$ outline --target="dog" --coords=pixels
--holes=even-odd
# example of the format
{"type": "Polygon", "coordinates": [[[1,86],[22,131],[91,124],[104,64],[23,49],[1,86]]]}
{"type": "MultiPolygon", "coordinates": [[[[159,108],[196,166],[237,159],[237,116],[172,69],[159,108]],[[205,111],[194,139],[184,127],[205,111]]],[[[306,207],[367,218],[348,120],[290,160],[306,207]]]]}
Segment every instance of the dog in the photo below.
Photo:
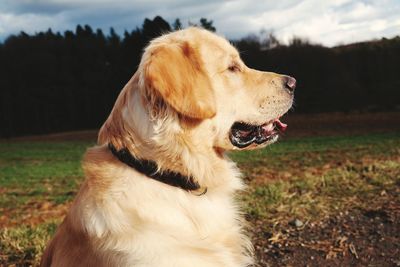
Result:
{"type": "Polygon", "coordinates": [[[245,188],[236,165],[226,155],[226,151],[262,148],[275,142],[287,126],[278,119],[292,107],[296,82],[295,78],[270,72],[257,71],[246,66],[240,58],[238,51],[224,38],[203,29],[193,27],[163,35],[151,41],[144,51],[138,70],[122,90],[108,118],[99,131],[97,146],[88,149],[84,157],[82,167],[86,178],[66,217],[49,243],[42,257],[41,266],[78,266],[201,267],[228,267],[250,266],[254,263],[251,243],[245,232],[245,221],[234,194],[245,188]]]}

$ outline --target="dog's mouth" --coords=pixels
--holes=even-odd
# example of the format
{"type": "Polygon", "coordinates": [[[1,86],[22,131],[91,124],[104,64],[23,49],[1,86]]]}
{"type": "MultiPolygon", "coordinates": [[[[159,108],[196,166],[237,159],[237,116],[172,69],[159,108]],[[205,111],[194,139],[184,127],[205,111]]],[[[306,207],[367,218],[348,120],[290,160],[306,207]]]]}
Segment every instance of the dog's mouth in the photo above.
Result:
{"type": "Polygon", "coordinates": [[[236,122],[232,125],[229,136],[231,143],[235,146],[239,148],[244,148],[254,143],[259,145],[268,142],[272,142],[276,141],[280,133],[284,132],[288,125],[280,121],[280,117],[261,125],[255,125],[243,122],[236,122]]]}

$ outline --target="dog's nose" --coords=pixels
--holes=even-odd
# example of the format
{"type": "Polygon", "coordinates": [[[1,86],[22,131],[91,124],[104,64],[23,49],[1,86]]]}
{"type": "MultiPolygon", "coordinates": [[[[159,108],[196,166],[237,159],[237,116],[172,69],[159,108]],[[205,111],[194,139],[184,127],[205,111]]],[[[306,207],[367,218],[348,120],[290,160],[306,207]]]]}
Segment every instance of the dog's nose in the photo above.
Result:
{"type": "Polygon", "coordinates": [[[293,93],[296,87],[296,79],[292,77],[288,76],[284,76],[284,85],[287,90],[291,93],[293,93]]]}

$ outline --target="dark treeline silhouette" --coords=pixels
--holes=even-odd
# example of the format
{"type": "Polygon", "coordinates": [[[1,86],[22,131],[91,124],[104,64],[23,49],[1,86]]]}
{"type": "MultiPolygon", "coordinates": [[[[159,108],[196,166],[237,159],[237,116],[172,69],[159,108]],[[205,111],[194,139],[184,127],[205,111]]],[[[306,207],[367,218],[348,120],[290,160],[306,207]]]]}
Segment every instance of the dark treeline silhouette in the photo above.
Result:
{"type": "MultiPolygon", "coordinates": [[[[0,136],[4,137],[95,128],[100,127],[110,111],[120,90],[133,74],[138,66],[143,49],[149,41],[160,34],[182,28],[179,18],[171,25],[158,15],[152,20],[146,19],[141,27],[129,32],[125,31],[121,38],[112,28],[106,35],[101,29],[93,30],[89,25],[77,26],[75,31],[67,31],[62,34],[49,31],[30,35],[23,32],[9,37],[0,46],[0,136]]],[[[298,89],[296,95],[296,112],[317,112],[363,110],[386,110],[398,108],[400,96],[400,78],[397,65],[400,60],[400,37],[331,48],[311,44],[298,38],[293,39],[289,45],[282,44],[271,34],[262,40],[255,36],[247,37],[233,42],[242,53],[243,60],[250,66],[258,69],[290,74],[298,79],[298,89]]],[[[202,18],[197,25],[212,31],[216,30],[211,21],[202,18]]]]}

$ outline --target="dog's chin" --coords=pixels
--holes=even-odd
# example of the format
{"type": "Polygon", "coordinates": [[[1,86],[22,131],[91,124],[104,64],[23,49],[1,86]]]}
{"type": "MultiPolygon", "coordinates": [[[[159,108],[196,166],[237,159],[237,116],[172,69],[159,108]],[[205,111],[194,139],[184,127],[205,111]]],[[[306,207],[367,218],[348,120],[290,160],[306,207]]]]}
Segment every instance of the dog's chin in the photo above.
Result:
{"type": "Polygon", "coordinates": [[[244,122],[235,122],[232,126],[229,133],[229,138],[231,143],[235,148],[248,150],[262,148],[273,143],[277,141],[281,133],[283,133],[286,129],[287,125],[283,123],[277,118],[266,123],[259,125],[252,124],[244,122]]]}

